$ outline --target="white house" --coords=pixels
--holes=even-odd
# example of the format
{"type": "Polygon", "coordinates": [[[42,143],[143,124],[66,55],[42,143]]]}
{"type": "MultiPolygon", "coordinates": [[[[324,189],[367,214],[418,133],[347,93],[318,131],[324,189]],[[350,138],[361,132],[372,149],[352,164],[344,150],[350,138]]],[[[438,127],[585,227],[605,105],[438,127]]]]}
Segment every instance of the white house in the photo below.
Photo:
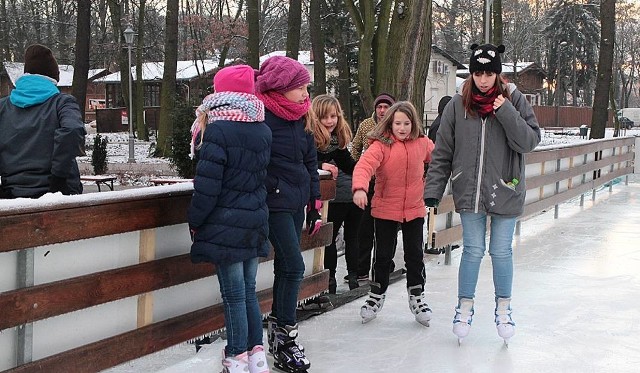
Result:
{"type": "Polygon", "coordinates": [[[425,124],[430,125],[437,115],[438,104],[441,98],[448,95],[453,96],[456,92],[456,71],[464,66],[450,55],[440,48],[432,44],[430,63],[425,88],[425,102],[424,106],[425,116],[425,124]]]}

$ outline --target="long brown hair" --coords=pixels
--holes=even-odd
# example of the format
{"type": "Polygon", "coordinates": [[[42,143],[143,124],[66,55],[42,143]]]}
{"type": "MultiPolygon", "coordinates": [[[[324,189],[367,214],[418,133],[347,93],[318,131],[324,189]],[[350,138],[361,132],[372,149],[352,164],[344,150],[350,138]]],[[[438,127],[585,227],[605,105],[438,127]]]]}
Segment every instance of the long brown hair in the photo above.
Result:
{"type": "Polygon", "coordinates": [[[334,132],[337,137],[340,150],[341,149],[345,149],[351,140],[352,136],[350,127],[345,119],[339,102],[335,97],[324,94],[315,97],[312,102],[312,111],[314,112],[318,122],[317,128],[314,132],[314,136],[316,147],[321,150],[325,150],[330,145],[331,134],[323,124],[319,121],[324,117],[327,116],[333,112],[335,112],[338,118],[334,132]]]}
{"type": "Polygon", "coordinates": [[[394,116],[397,111],[405,114],[408,117],[412,124],[411,132],[408,137],[409,140],[413,140],[423,136],[422,125],[414,105],[408,101],[399,101],[390,107],[386,112],[382,120],[378,122],[372,131],[368,135],[369,138],[382,140],[383,139],[389,139],[392,135],[392,125],[394,120],[394,116]]]}
{"type": "MultiPolygon", "coordinates": [[[[475,83],[473,80],[473,73],[471,73],[464,82],[462,92],[463,105],[467,114],[473,117],[477,116],[477,113],[472,109],[473,101],[473,88],[475,87],[475,83]]],[[[503,95],[506,99],[510,99],[510,94],[507,88],[508,80],[502,74],[498,74],[496,78],[495,85],[493,85],[497,87],[497,95],[503,95]]]]}

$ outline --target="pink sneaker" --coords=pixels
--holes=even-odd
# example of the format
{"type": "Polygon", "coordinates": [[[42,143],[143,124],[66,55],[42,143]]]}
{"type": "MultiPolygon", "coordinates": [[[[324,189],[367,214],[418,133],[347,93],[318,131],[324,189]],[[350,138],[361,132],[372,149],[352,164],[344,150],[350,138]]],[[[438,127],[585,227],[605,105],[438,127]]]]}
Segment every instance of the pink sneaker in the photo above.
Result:
{"type": "Polygon", "coordinates": [[[250,372],[248,359],[247,352],[237,355],[233,357],[226,357],[225,351],[223,348],[223,359],[222,361],[223,369],[221,373],[243,373],[250,372]]]}
{"type": "Polygon", "coordinates": [[[249,373],[270,373],[265,351],[263,345],[257,345],[248,353],[249,373]]]}

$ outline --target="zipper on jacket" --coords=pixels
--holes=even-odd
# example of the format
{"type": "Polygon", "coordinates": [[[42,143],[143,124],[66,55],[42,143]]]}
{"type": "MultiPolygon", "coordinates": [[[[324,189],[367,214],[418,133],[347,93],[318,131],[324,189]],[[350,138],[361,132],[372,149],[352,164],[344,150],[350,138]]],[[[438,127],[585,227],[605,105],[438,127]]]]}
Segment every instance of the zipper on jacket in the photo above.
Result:
{"type": "Polygon", "coordinates": [[[408,152],[405,141],[402,141],[404,148],[406,156],[405,177],[405,186],[403,202],[402,210],[402,214],[403,222],[406,221],[406,206],[408,186],[409,161],[410,161],[408,152]]]}
{"type": "Polygon", "coordinates": [[[481,119],[481,132],[480,153],[479,164],[477,180],[476,191],[476,196],[475,200],[474,213],[479,213],[479,204],[481,188],[483,170],[485,150],[485,136],[487,117],[481,119]]]}

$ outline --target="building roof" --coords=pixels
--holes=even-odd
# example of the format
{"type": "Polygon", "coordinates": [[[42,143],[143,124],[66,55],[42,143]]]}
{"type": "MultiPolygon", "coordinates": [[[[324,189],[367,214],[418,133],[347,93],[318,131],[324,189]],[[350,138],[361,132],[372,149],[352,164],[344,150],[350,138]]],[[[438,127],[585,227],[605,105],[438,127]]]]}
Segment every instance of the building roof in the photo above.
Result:
{"type": "MultiPolygon", "coordinates": [[[[196,64],[193,60],[183,61],[177,61],[177,67],[176,80],[181,81],[194,79],[209,73],[218,67],[218,59],[212,59],[210,60],[198,60],[196,64]]],[[[147,81],[162,80],[164,71],[164,62],[146,62],[142,64],[142,77],[143,81],[147,81]]],[[[95,80],[96,82],[107,83],[120,83],[120,72],[116,72],[106,76],[95,80]]],[[[132,78],[135,82],[136,77],[136,65],[131,68],[132,78]]]]}
{"type": "MultiPolygon", "coordinates": [[[[9,78],[15,88],[15,83],[24,73],[24,63],[20,62],[4,62],[3,64],[9,78]]],[[[57,86],[62,87],[71,87],[73,80],[74,69],[73,65],[59,65],[60,75],[60,79],[57,86]]],[[[94,77],[107,70],[102,68],[100,69],[90,69],[88,73],[88,78],[90,81],[94,77]]]]}
{"type": "Polygon", "coordinates": [[[441,55],[450,61],[456,68],[460,69],[464,69],[466,65],[464,65],[458,61],[452,56],[448,53],[442,49],[435,45],[432,45],[432,51],[433,51],[441,55]]]}
{"type": "MultiPolygon", "coordinates": [[[[311,51],[299,51],[297,60],[302,64],[306,66],[313,66],[314,62],[311,58],[312,56],[311,51]]],[[[279,51],[274,51],[259,57],[259,61],[260,65],[267,59],[274,56],[286,56],[286,51],[278,50],[279,51]]],[[[331,57],[325,54],[325,60],[328,65],[335,62],[334,58],[331,57]]]]}

